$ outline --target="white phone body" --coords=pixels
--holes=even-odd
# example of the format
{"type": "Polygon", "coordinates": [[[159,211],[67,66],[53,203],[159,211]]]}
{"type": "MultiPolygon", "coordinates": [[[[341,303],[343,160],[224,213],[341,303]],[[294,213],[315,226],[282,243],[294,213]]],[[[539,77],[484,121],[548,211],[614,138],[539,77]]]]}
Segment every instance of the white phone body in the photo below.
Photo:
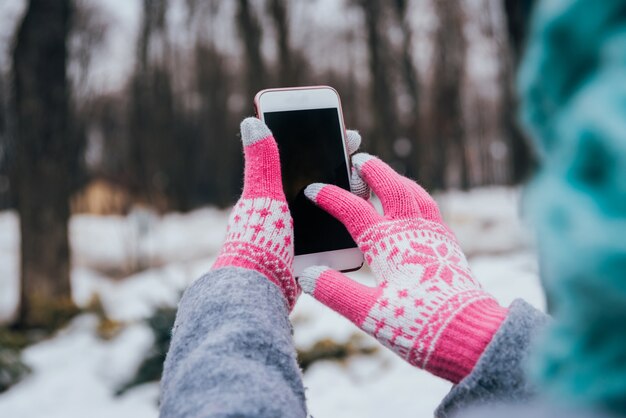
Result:
{"type": "MultiPolygon", "coordinates": [[[[257,117],[265,122],[264,113],[271,112],[335,108],[338,112],[346,171],[346,176],[349,183],[350,173],[350,164],[346,149],[345,128],[339,95],[335,89],[325,86],[270,89],[261,91],[255,96],[254,103],[257,117]]],[[[340,271],[351,271],[359,269],[363,264],[364,258],[360,250],[356,246],[352,248],[296,255],[294,261],[294,273],[296,277],[307,267],[315,265],[324,265],[340,271]]]]}

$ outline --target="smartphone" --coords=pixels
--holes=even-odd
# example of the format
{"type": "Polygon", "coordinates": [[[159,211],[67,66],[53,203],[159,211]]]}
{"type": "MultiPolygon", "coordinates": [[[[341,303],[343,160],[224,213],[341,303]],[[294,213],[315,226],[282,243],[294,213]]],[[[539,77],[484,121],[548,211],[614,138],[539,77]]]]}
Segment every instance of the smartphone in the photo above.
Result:
{"type": "Polygon", "coordinates": [[[297,277],[303,269],[312,265],[325,265],[340,271],[358,270],[363,264],[363,255],[342,223],[307,199],[303,190],[311,183],[319,182],[333,184],[350,191],[350,166],[345,144],[345,130],[339,94],[333,88],[325,86],[269,89],[261,91],[255,96],[254,103],[257,117],[264,121],[273,133],[279,147],[283,187],[294,222],[294,244],[295,248],[294,273],[297,277]]]}

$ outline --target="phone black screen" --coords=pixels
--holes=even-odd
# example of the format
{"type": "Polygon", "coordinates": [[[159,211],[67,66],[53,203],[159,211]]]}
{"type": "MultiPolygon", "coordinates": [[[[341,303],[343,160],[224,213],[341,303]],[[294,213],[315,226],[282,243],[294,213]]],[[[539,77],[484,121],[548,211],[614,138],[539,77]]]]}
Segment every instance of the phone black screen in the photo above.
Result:
{"type": "Polygon", "coordinates": [[[355,243],[344,226],[340,222],[308,200],[302,191],[310,184],[317,182],[334,184],[349,191],[349,181],[339,120],[339,114],[336,108],[271,112],[264,113],[265,122],[272,131],[278,144],[280,155],[283,186],[294,223],[294,235],[295,255],[301,255],[356,247],[355,243]]]}

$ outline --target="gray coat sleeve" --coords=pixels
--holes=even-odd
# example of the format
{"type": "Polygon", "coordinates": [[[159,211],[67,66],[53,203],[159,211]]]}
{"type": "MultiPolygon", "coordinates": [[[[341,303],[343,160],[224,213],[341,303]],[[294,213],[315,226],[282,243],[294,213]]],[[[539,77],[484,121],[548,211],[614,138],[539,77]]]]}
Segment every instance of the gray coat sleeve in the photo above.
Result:
{"type": "Polygon", "coordinates": [[[186,290],[180,302],[170,347],[165,363],[161,386],[160,418],[239,417],[306,417],[304,389],[292,339],[292,331],[284,298],[279,289],[261,274],[247,269],[229,267],[210,272],[198,280],[186,290]]]}
{"type": "Polygon", "coordinates": [[[534,389],[528,382],[525,376],[525,361],[535,336],[547,324],[548,316],[540,312],[522,300],[515,300],[510,307],[508,315],[472,371],[466,378],[453,387],[437,409],[435,414],[436,418],[444,418],[455,416],[459,412],[485,404],[496,403],[508,403],[527,402],[536,396],[534,389]]]}

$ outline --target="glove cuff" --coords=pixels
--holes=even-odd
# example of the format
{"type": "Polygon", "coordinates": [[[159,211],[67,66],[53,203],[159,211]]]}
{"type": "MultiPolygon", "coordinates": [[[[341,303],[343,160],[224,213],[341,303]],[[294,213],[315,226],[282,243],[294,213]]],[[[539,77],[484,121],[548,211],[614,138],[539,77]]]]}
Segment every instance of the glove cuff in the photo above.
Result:
{"type": "Polygon", "coordinates": [[[450,381],[456,384],[468,375],[472,370],[508,313],[508,309],[502,307],[491,296],[481,299],[463,308],[450,322],[443,330],[437,341],[430,357],[424,368],[433,374],[450,381]]]}

